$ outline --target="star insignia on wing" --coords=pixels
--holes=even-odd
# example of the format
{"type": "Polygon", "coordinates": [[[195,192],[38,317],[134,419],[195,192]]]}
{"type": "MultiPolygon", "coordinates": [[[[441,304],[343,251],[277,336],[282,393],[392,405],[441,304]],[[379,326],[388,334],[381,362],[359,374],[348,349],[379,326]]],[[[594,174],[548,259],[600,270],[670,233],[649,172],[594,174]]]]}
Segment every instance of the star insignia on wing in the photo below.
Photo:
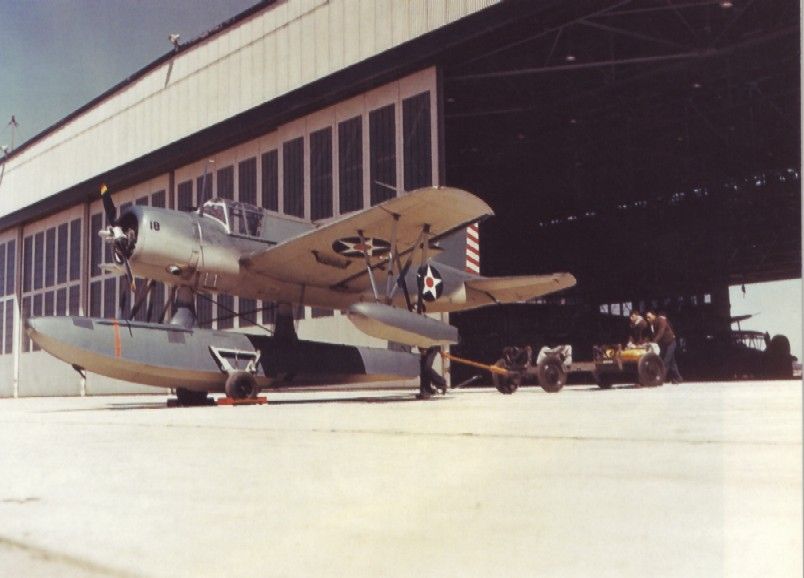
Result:
{"type": "Polygon", "coordinates": [[[332,245],[333,250],[339,254],[348,257],[362,257],[365,255],[372,257],[387,254],[390,250],[390,242],[377,238],[371,238],[349,237],[336,240],[332,245]]]}

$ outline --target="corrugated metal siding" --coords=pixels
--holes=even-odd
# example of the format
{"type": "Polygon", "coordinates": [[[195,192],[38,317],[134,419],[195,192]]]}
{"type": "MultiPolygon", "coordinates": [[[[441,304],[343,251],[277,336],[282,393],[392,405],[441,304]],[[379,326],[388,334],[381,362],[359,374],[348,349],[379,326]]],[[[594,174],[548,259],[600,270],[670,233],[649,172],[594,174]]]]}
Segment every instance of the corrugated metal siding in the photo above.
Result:
{"type": "Polygon", "coordinates": [[[491,5],[498,0],[291,0],[278,4],[181,53],[65,125],[9,161],[0,188],[0,214],[8,214],[267,101],[491,5]]]}

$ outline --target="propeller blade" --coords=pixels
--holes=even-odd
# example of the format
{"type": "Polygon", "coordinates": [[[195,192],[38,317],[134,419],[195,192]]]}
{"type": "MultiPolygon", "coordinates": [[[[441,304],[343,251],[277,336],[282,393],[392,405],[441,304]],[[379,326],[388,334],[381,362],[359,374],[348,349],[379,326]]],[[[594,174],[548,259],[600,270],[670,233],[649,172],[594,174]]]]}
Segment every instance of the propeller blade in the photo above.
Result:
{"type": "Polygon", "coordinates": [[[117,218],[117,210],[111,197],[108,193],[108,188],[105,183],[101,185],[100,192],[106,216],[107,222],[110,226],[114,224],[117,218]]]}
{"type": "MultiPolygon", "coordinates": [[[[132,320],[134,319],[151,292],[156,283],[154,279],[150,279],[145,283],[144,283],[138,288],[134,304],[129,314],[128,320],[132,320]]],[[[153,303],[151,303],[148,309],[149,313],[148,317],[150,321],[150,314],[152,311],[152,307],[153,303]]]]}

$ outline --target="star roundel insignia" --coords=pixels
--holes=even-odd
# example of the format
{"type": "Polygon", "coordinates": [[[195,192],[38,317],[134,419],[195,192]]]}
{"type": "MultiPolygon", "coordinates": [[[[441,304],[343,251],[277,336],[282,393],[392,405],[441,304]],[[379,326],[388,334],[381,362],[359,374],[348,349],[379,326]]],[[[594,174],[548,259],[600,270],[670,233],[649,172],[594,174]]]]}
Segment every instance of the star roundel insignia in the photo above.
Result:
{"type": "Polygon", "coordinates": [[[432,302],[437,300],[441,295],[443,291],[443,281],[440,272],[435,268],[428,264],[419,268],[417,275],[417,282],[420,293],[425,301],[432,302]]]}
{"type": "Polygon", "coordinates": [[[390,251],[390,242],[377,238],[369,238],[349,237],[336,240],[332,245],[332,249],[339,254],[348,257],[362,257],[367,254],[370,257],[384,255],[390,251]]]}

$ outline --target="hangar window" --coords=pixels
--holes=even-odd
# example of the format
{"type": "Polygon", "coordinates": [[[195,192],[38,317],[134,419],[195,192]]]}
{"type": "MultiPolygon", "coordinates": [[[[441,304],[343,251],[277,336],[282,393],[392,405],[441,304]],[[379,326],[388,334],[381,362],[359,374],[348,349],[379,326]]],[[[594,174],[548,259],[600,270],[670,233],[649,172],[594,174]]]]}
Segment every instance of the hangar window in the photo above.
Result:
{"type": "Polygon", "coordinates": [[[303,218],[305,210],[304,203],[304,144],[303,137],[283,143],[283,186],[284,214],[303,218]]]}
{"type": "Polygon", "coordinates": [[[151,207],[158,207],[165,208],[165,191],[156,191],[151,197],[151,207]]]}
{"type": "Polygon", "coordinates": [[[115,317],[117,312],[116,310],[118,298],[117,287],[117,279],[114,277],[109,277],[104,280],[103,315],[105,318],[110,319],[115,317]]]}
{"type": "Polygon", "coordinates": [[[67,279],[67,266],[69,251],[68,236],[69,238],[69,223],[63,223],[58,227],[57,232],[58,249],[57,250],[57,264],[56,280],[58,284],[66,283],[67,279]]]}
{"type": "Polygon", "coordinates": [[[252,299],[240,297],[239,299],[240,323],[239,321],[240,327],[244,327],[251,326],[256,324],[256,320],[257,310],[256,312],[257,305],[256,301],[252,299]]]}
{"type": "Polygon", "coordinates": [[[230,199],[234,199],[234,169],[232,165],[221,169],[217,173],[217,191],[216,196],[220,198],[230,199]]]}
{"type": "Polygon", "coordinates": [[[5,318],[5,334],[4,353],[9,354],[13,352],[13,336],[14,314],[14,304],[12,300],[8,300],[6,303],[5,318]]]}
{"type": "Polygon", "coordinates": [[[234,298],[232,295],[220,293],[217,297],[218,308],[217,319],[217,329],[229,329],[234,327],[234,298]]]}
{"type": "Polygon", "coordinates": [[[262,206],[271,211],[278,211],[278,150],[272,150],[263,154],[261,158],[262,170],[262,206]]]}
{"type": "Polygon", "coordinates": [[[0,297],[5,295],[5,273],[6,265],[5,267],[6,259],[6,244],[0,244],[0,297]]]}
{"type": "Polygon", "coordinates": [[[212,328],[212,304],[210,300],[204,296],[198,294],[196,301],[196,310],[198,326],[201,328],[212,328]]]}
{"type": "Polygon", "coordinates": [[[311,204],[311,221],[332,217],[333,213],[332,188],[332,130],[330,126],[310,134],[310,182],[311,204]]]}
{"type": "Polygon", "coordinates": [[[176,206],[179,211],[191,211],[194,204],[193,201],[193,184],[191,180],[189,180],[178,184],[177,189],[177,201],[176,206]]]}
{"type": "Polygon", "coordinates": [[[75,219],[70,222],[70,281],[77,281],[81,276],[81,219],[75,219]]]}
{"type": "Polygon", "coordinates": [[[249,203],[253,205],[257,205],[257,173],[256,158],[251,158],[239,163],[238,168],[238,200],[242,202],[249,203]]]}
{"type": "MultiPolygon", "coordinates": [[[[22,309],[21,314],[23,319],[29,317],[31,313],[31,297],[23,297],[22,302],[22,309]]],[[[32,342],[29,338],[24,336],[22,342],[22,352],[29,352],[31,349],[32,342]]]]}
{"type": "Polygon", "coordinates": [[[213,195],[212,190],[212,177],[208,174],[204,174],[204,175],[196,179],[197,201],[199,205],[212,198],[213,195]]]}
{"type": "Polygon", "coordinates": [[[89,293],[89,308],[91,317],[101,317],[101,304],[102,286],[100,281],[91,282],[89,293]]]}
{"type": "Polygon", "coordinates": [[[148,196],[144,196],[135,200],[135,205],[140,206],[147,206],[149,203],[148,196]]]}
{"type": "Polygon", "coordinates": [[[26,292],[31,290],[31,275],[33,271],[33,236],[29,235],[22,241],[22,291],[26,292]]]}
{"type": "Polygon", "coordinates": [[[370,200],[373,205],[396,196],[396,135],[395,106],[392,104],[370,112],[369,117],[370,183],[370,200]]]}
{"type": "Polygon", "coordinates": [[[90,257],[90,276],[96,276],[101,274],[100,265],[102,261],[103,249],[101,236],[100,238],[97,233],[102,227],[103,214],[99,213],[91,216],[90,223],[91,254],[90,257]]]}
{"type": "Polygon", "coordinates": [[[15,269],[16,261],[15,263],[16,249],[16,241],[12,240],[7,243],[7,250],[8,256],[6,260],[5,295],[12,295],[15,291],[15,269]]]}
{"type": "Polygon", "coordinates": [[[56,296],[56,316],[63,316],[67,314],[67,288],[62,288],[57,291],[56,296]]]}
{"type": "Polygon", "coordinates": [[[54,312],[54,292],[50,291],[44,294],[44,316],[53,316],[54,312]]]}
{"type": "Polygon", "coordinates": [[[42,288],[43,284],[43,270],[44,236],[44,232],[39,232],[34,235],[33,282],[34,290],[42,288]]]}
{"type": "Polygon", "coordinates": [[[56,227],[48,228],[45,235],[45,287],[52,287],[55,281],[56,255],[56,227]]]}
{"type": "Polygon", "coordinates": [[[358,116],[338,124],[339,181],[340,212],[345,213],[363,209],[363,158],[362,135],[362,117],[358,116]]]}
{"type": "Polygon", "coordinates": [[[430,102],[430,92],[424,92],[403,101],[403,119],[404,179],[404,186],[406,191],[410,191],[420,187],[432,185],[432,160],[431,137],[430,102]]]}

